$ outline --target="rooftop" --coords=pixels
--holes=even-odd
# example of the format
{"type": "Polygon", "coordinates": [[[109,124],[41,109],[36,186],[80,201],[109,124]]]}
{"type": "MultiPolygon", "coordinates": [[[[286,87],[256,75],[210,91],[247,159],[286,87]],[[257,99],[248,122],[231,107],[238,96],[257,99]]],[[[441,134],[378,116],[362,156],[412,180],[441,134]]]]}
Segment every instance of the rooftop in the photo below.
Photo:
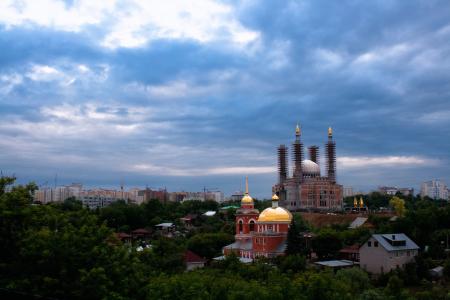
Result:
{"type": "Polygon", "coordinates": [[[368,219],[369,218],[363,217],[358,217],[349,225],[349,229],[354,229],[359,227],[363,225],[368,219]]]}
{"type": "Polygon", "coordinates": [[[214,216],[216,213],[216,211],[208,211],[203,214],[205,216],[214,216]]]}
{"type": "Polygon", "coordinates": [[[159,227],[163,227],[165,228],[172,227],[175,225],[172,223],[161,223],[154,226],[159,227]]]}
{"type": "Polygon", "coordinates": [[[415,250],[420,249],[418,245],[407,236],[405,234],[401,233],[398,233],[394,234],[376,234],[372,235],[373,238],[379,242],[382,247],[388,251],[409,250],[415,250]]]}
{"type": "Polygon", "coordinates": [[[184,261],[187,263],[192,263],[205,262],[206,260],[193,252],[189,250],[187,250],[184,254],[184,261]]]}
{"type": "Polygon", "coordinates": [[[330,260],[328,261],[323,261],[315,262],[315,264],[322,266],[334,268],[345,267],[353,266],[354,264],[354,262],[349,260],[330,260]]]}

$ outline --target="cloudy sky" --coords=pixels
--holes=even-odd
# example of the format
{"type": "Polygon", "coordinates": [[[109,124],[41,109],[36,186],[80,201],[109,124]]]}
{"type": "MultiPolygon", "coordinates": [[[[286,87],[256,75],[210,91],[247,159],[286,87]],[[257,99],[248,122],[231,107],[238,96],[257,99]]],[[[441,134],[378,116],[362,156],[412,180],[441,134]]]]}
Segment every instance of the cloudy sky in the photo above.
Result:
{"type": "Polygon", "coordinates": [[[389,185],[418,187],[422,181],[438,177],[450,184],[450,4],[448,0],[371,1],[274,1],[114,0],[92,1],[25,0],[15,1],[1,0],[0,6],[0,168],[4,174],[15,174],[21,182],[53,183],[56,173],[60,184],[81,182],[88,186],[114,187],[124,180],[126,186],[166,187],[170,190],[200,190],[204,187],[223,189],[227,195],[241,187],[245,175],[249,176],[252,195],[267,198],[276,177],[276,146],[292,142],[296,122],[301,123],[305,145],[318,144],[323,149],[327,127],[332,125],[337,146],[339,183],[363,190],[389,185]]]}

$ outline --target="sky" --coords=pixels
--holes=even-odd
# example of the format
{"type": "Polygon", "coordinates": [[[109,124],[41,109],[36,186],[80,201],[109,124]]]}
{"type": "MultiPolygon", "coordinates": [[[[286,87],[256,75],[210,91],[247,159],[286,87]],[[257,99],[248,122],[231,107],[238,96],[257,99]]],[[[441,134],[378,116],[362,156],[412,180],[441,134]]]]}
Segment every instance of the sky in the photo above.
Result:
{"type": "Polygon", "coordinates": [[[337,149],[337,181],[342,184],[364,192],[384,185],[419,188],[421,182],[437,178],[450,185],[450,4],[448,0],[371,1],[344,0],[340,1],[305,0],[289,1],[136,0],[70,1],[45,0],[1,0],[0,6],[0,168],[3,174],[14,175],[23,183],[33,180],[40,186],[53,185],[57,173],[57,185],[80,182],[89,187],[118,187],[123,180],[125,188],[134,187],[166,188],[170,191],[220,189],[228,195],[242,187],[248,174],[251,195],[269,198],[272,185],[277,181],[276,164],[276,149],[279,144],[292,144],[296,123],[301,124],[304,146],[319,145],[322,155],[329,125],[333,128],[337,149]]]}

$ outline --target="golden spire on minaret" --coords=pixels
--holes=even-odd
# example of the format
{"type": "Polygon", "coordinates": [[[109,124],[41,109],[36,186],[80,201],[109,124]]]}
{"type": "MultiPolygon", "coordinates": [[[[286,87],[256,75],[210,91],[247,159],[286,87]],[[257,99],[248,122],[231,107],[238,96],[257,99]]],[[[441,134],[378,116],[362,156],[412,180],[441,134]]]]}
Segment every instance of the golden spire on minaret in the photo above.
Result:
{"type": "Polygon", "coordinates": [[[300,136],[301,134],[301,130],[298,123],[297,123],[295,131],[296,136],[300,136]]]}
{"type": "Polygon", "coordinates": [[[332,129],[330,126],[328,129],[328,136],[331,137],[332,137],[332,129]]]}

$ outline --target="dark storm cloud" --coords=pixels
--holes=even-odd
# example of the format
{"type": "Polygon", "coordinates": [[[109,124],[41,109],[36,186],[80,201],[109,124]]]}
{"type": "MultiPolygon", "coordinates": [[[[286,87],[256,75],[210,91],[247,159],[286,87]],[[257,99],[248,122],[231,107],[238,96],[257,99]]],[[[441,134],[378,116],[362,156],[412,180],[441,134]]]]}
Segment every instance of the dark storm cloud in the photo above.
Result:
{"type": "Polygon", "coordinates": [[[450,4],[446,1],[338,1],[253,1],[244,3],[224,2],[233,6],[238,22],[246,29],[259,34],[257,39],[242,46],[233,46],[225,31],[223,36],[206,42],[190,38],[155,38],[135,47],[108,48],[101,43],[113,21],[106,21],[72,32],[52,28],[33,26],[0,27],[0,109],[5,120],[0,129],[5,151],[0,157],[6,170],[28,174],[27,179],[47,177],[56,172],[66,174],[67,181],[79,178],[89,184],[113,184],[124,173],[132,184],[141,185],[151,180],[155,185],[184,189],[198,189],[205,184],[222,186],[228,193],[235,189],[244,172],[230,175],[229,167],[259,167],[253,173],[258,182],[255,194],[267,196],[276,175],[266,170],[276,164],[275,147],[281,143],[291,143],[294,124],[302,123],[304,143],[324,145],[328,126],[334,126],[339,156],[358,158],[351,166],[343,164],[338,171],[343,184],[366,189],[382,184],[417,186],[421,181],[436,177],[449,181],[450,117],[450,43],[450,4]],[[365,163],[366,157],[380,161],[379,166],[365,163]],[[213,174],[207,178],[199,176],[198,168],[213,174]],[[34,151],[16,150],[29,142],[34,151]],[[69,166],[62,165],[59,155],[72,162],[69,166]],[[34,166],[43,171],[30,171],[34,166]],[[90,167],[99,171],[86,172],[90,167]],[[188,177],[190,169],[195,177],[188,177]]]}

